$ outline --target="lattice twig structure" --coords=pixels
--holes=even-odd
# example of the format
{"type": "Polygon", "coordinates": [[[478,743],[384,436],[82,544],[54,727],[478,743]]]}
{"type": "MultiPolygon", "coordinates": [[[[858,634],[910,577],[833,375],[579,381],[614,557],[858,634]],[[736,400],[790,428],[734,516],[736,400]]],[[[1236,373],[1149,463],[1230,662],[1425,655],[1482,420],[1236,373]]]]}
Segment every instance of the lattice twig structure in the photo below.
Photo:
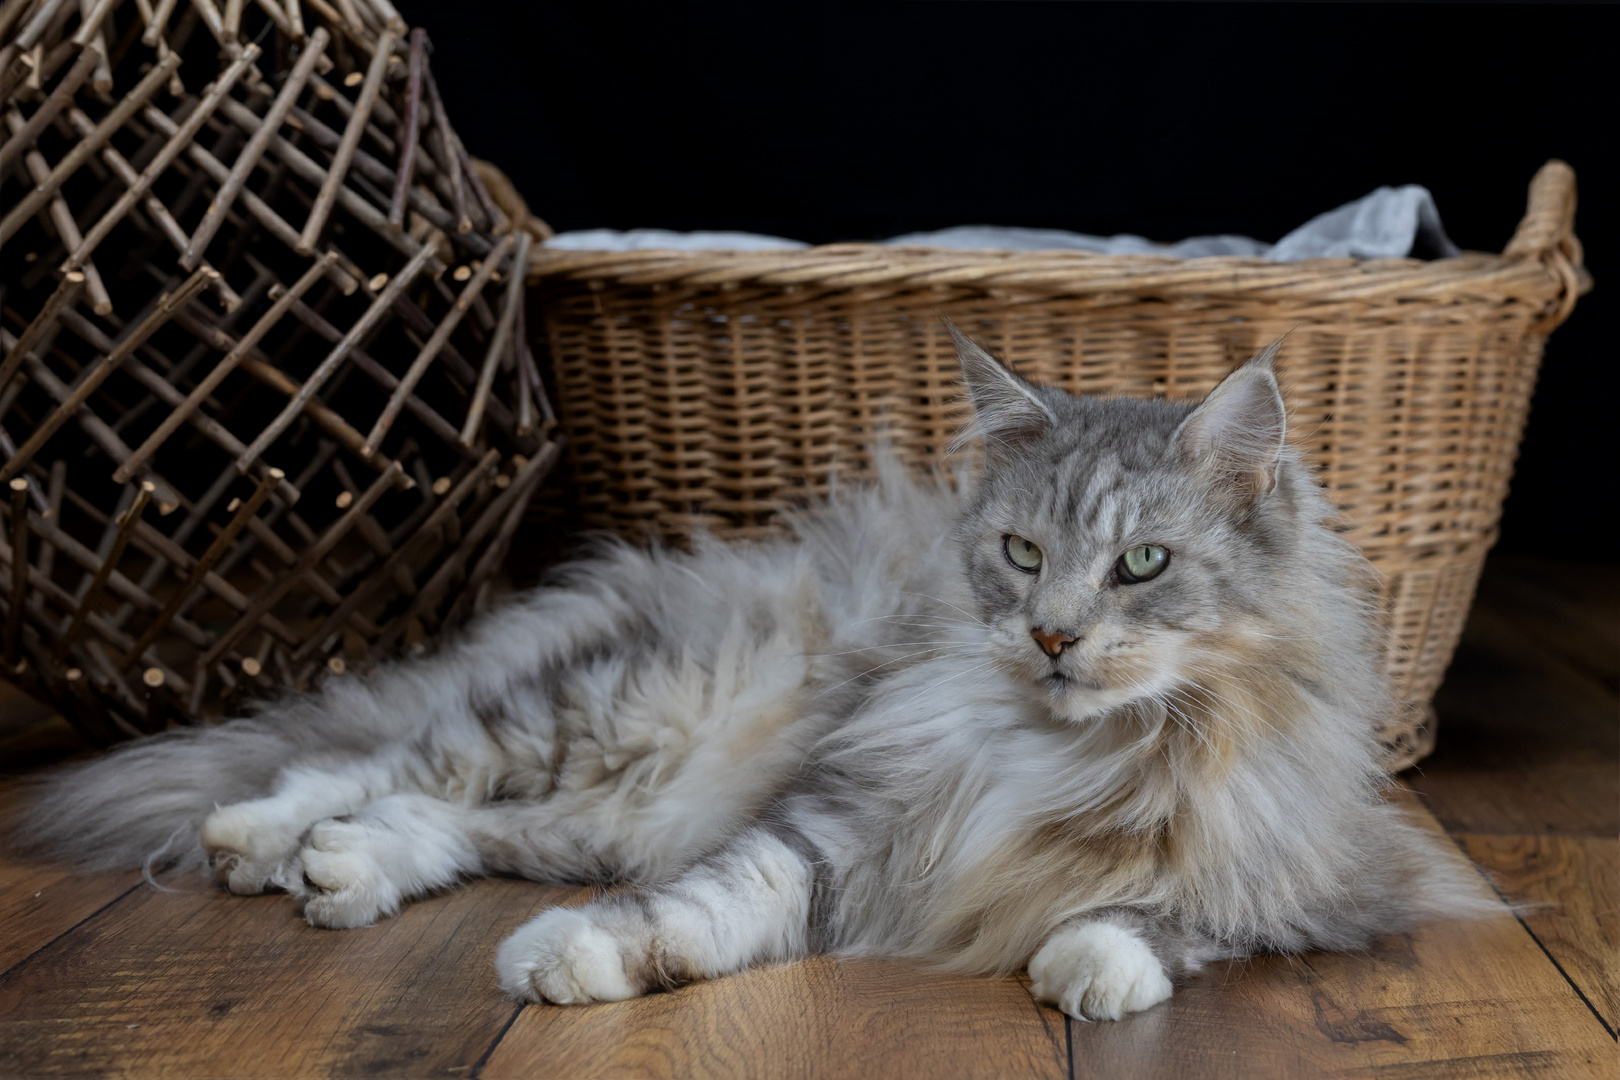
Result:
{"type": "Polygon", "coordinates": [[[225,714],[246,698],[357,671],[401,649],[419,650],[480,606],[534,492],[558,455],[552,415],[526,341],[522,268],[544,226],[512,201],[498,207],[452,128],[433,81],[423,31],[409,31],[387,0],[257,0],[257,5],[96,0],[0,0],[0,400],[0,484],[5,486],[3,674],[60,706],[85,734],[101,742],[225,714]]]}

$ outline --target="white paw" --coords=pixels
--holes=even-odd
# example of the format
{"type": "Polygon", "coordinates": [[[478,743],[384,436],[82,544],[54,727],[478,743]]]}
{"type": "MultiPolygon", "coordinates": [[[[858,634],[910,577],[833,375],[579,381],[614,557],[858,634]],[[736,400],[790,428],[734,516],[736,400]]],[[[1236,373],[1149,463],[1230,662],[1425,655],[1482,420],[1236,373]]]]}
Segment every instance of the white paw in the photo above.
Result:
{"type": "Polygon", "coordinates": [[[1135,932],[1111,922],[1095,921],[1060,930],[1049,939],[1028,965],[1035,998],[1054,1004],[1071,1016],[1081,1020],[1115,1019],[1148,1008],[1171,997],[1172,984],[1149,946],[1135,932]]]}
{"type": "Polygon", "coordinates": [[[573,1004],[630,999],[640,993],[627,979],[618,943],[610,932],[596,925],[584,910],[555,908],[539,915],[507,938],[497,950],[496,964],[501,986],[511,996],[521,1000],[573,1004]]]}
{"type": "Polygon", "coordinates": [[[378,859],[371,828],[359,823],[330,820],[313,825],[298,857],[302,867],[305,918],[312,926],[339,929],[361,928],[397,911],[404,897],[378,859]]]}
{"type": "Polygon", "coordinates": [[[213,867],[216,880],[238,895],[260,894],[271,886],[286,887],[287,878],[297,879],[296,868],[289,868],[297,847],[297,838],[276,821],[267,819],[254,803],[240,803],[217,809],[205,819],[200,835],[200,841],[213,867]]]}

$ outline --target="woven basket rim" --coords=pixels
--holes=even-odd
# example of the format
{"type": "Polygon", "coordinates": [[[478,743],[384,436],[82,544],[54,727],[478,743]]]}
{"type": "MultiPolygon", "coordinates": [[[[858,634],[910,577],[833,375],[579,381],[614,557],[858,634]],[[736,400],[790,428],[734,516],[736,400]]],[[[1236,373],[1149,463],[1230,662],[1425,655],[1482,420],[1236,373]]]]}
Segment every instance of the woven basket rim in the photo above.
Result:
{"type": "Polygon", "coordinates": [[[818,288],[953,288],[1046,293],[1119,291],[1329,300],[1375,298],[1383,295],[1441,300],[1454,294],[1511,293],[1542,300],[1563,296],[1552,316],[1558,320],[1591,285],[1574,232],[1575,176],[1570,166],[1555,160],[1544,165],[1530,184],[1527,211],[1502,254],[1472,253],[1438,260],[1333,258],[1283,263],[1252,257],[1215,256],[1186,259],[1160,255],[1117,255],[1070,251],[965,250],[858,243],[827,244],[804,249],[764,251],[654,249],[626,252],[555,250],[537,246],[531,254],[528,280],[610,281],[631,286],[818,288]]]}

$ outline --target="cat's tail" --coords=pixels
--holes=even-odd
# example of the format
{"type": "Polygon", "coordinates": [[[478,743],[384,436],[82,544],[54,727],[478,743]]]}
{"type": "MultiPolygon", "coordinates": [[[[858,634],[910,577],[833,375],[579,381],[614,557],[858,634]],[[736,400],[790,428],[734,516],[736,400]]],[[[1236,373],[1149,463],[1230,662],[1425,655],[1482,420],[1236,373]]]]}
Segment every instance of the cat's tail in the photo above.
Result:
{"type": "Polygon", "coordinates": [[[1380,921],[1375,930],[1402,929],[1411,924],[1430,920],[1489,919],[1518,909],[1511,899],[1501,894],[1489,873],[1476,866],[1454,841],[1431,821],[1427,824],[1405,807],[1391,806],[1392,816],[1397,822],[1393,851],[1381,868],[1388,877],[1388,887],[1400,896],[1400,906],[1406,917],[1380,921]]]}
{"type": "Polygon", "coordinates": [[[260,711],[258,715],[213,726],[179,729],[123,744],[98,758],[23,780],[20,804],[3,831],[11,850],[89,870],[121,868],[201,867],[205,859],[197,837],[204,819],[215,807],[267,795],[282,768],[295,762],[345,758],[370,752],[399,734],[397,726],[378,722],[376,708],[342,709],[342,699],[367,695],[364,680],[346,679],[353,686],[294,697],[260,711]]]}

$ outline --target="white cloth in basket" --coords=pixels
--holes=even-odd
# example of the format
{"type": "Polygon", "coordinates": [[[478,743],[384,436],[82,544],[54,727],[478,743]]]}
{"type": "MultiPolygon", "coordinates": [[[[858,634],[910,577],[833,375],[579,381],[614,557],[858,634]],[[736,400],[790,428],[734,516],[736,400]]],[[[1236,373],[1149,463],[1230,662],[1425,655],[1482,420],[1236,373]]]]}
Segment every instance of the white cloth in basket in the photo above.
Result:
{"type": "MultiPolygon", "coordinates": [[[[1114,254],[1163,255],[1186,258],[1223,255],[1256,257],[1279,261],[1342,257],[1370,259],[1410,256],[1426,258],[1449,257],[1460,253],[1445,233],[1432,193],[1418,184],[1380,188],[1366,196],[1315,217],[1273,244],[1235,235],[1202,236],[1164,245],[1130,234],[1102,237],[1053,229],[975,225],[904,234],[882,242],[889,245],[922,246],[963,250],[1072,250],[1114,254]]],[[[676,250],[794,250],[811,246],[800,241],[749,233],[712,231],[686,233],[657,229],[593,229],[559,233],[544,244],[551,249],[599,251],[676,250]]]]}

